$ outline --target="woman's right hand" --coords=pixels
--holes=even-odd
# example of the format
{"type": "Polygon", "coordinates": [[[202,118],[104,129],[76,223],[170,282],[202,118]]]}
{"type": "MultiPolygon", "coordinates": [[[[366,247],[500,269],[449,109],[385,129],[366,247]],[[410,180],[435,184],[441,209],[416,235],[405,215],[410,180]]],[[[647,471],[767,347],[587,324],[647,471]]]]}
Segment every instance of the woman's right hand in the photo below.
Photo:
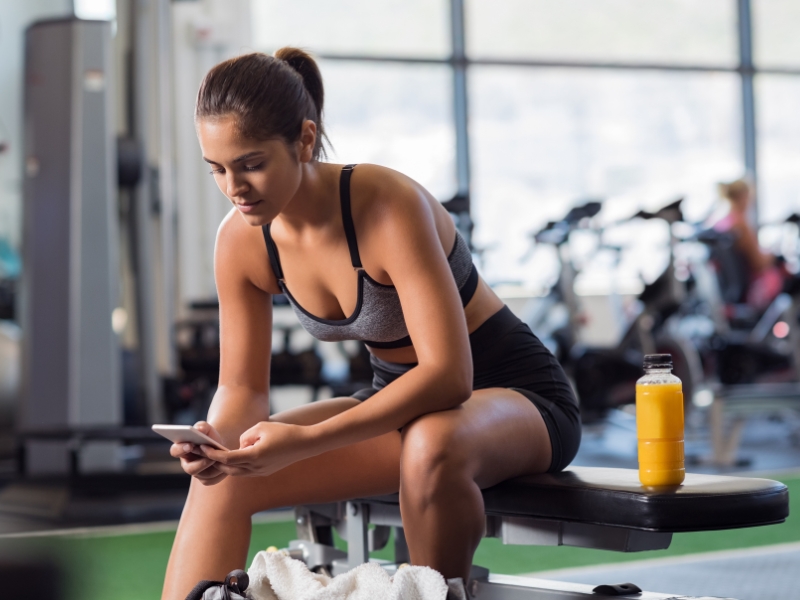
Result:
{"type": "MultiPolygon", "coordinates": [[[[176,443],[171,446],[170,455],[180,459],[183,470],[206,486],[215,485],[228,476],[218,469],[216,462],[195,452],[195,445],[191,443],[176,443]]],[[[215,428],[205,421],[199,421],[193,427],[222,444],[223,440],[215,428]]]]}

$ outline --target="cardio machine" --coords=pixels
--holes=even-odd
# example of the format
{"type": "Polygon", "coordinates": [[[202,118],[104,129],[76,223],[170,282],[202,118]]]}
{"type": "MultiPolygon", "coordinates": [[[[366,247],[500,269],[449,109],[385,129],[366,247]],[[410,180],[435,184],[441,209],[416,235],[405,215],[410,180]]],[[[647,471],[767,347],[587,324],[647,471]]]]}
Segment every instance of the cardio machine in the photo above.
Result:
{"type": "MultiPolygon", "coordinates": [[[[627,552],[639,552],[668,548],[674,533],[740,528],[780,523],[788,516],[788,490],[784,484],[766,479],[690,474],[682,485],[671,488],[645,488],[639,483],[637,470],[629,469],[572,467],[562,472],[515,478],[483,491],[486,517],[485,536],[500,538],[504,544],[557,546],[564,545],[627,552]]],[[[289,552],[292,557],[304,561],[310,569],[337,575],[369,560],[369,551],[384,548],[389,539],[391,528],[395,528],[395,562],[382,565],[391,572],[410,559],[402,527],[398,494],[319,505],[298,506],[295,510],[298,539],[290,543],[289,552]],[[348,541],[348,553],[333,548],[333,528],[348,541]]],[[[690,597],[643,591],[634,585],[599,581],[595,586],[489,573],[487,569],[473,566],[467,591],[474,600],[584,600],[616,597],[643,600],[690,600],[690,597]]]]}
{"type": "MultiPolygon", "coordinates": [[[[691,400],[696,386],[702,378],[702,365],[695,347],[672,326],[672,320],[685,296],[683,284],[676,279],[673,258],[676,239],[671,235],[669,248],[670,258],[665,269],[657,279],[647,284],[637,298],[640,309],[624,330],[619,341],[612,347],[592,347],[579,343],[577,333],[581,326],[582,312],[573,286],[577,273],[569,254],[569,237],[575,231],[585,227],[588,220],[598,214],[602,207],[601,202],[593,201],[572,208],[562,220],[549,223],[532,237],[537,244],[545,244],[554,246],[560,265],[559,276],[550,293],[527,316],[526,321],[554,354],[572,380],[580,403],[583,422],[601,419],[613,408],[633,403],[635,382],[641,376],[641,362],[644,355],[651,353],[671,353],[675,359],[675,371],[684,384],[685,399],[691,400]],[[563,326],[552,327],[556,321],[554,307],[564,307],[567,315],[563,326]]],[[[670,225],[683,219],[681,208],[682,200],[676,200],[654,212],[640,211],[628,219],[615,223],[611,227],[632,220],[661,220],[670,225]]],[[[601,244],[597,247],[620,252],[622,248],[601,244]]],[[[591,226],[600,235],[603,231],[591,226]]]]}

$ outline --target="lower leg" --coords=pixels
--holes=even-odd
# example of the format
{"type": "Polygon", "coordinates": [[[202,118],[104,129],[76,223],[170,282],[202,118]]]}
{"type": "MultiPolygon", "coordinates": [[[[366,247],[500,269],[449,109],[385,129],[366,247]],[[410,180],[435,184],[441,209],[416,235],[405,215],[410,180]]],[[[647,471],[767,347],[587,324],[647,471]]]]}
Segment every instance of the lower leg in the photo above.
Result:
{"type": "MultiPolygon", "coordinates": [[[[229,571],[242,567],[245,563],[251,535],[251,514],[245,510],[237,509],[236,504],[227,501],[225,489],[211,490],[193,481],[170,554],[162,596],[164,600],[183,600],[191,588],[201,579],[222,580],[229,571]]],[[[217,487],[224,486],[229,481],[222,481],[217,487]]]]}
{"type": "Polygon", "coordinates": [[[422,494],[419,489],[411,493],[405,493],[401,485],[401,508],[412,564],[429,566],[440,572],[446,579],[460,577],[467,582],[474,553],[484,534],[485,526],[484,504],[480,488],[471,478],[457,473],[442,476],[435,489],[422,494]]]}
{"type": "Polygon", "coordinates": [[[544,472],[551,461],[550,437],[539,410],[518,392],[500,389],[474,391],[473,397],[455,410],[432,413],[419,418],[404,428],[401,455],[401,511],[413,564],[429,566],[439,571],[448,579],[460,577],[467,581],[474,553],[485,531],[485,517],[482,489],[519,475],[544,472]]]}

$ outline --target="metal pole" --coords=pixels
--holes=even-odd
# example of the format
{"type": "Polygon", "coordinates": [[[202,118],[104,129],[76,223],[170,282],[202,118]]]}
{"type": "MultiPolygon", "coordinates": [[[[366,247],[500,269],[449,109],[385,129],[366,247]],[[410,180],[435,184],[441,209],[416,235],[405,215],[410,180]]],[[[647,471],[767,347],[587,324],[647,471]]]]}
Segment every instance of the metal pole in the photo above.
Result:
{"type": "Polygon", "coordinates": [[[451,15],[454,82],[454,111],[456,142],[456,163],[457,191],[458,195],[469,196],[470,186],[470,175],[468,130],[465,35],[464,8],[464,0],[451,0],[451,15]]]}
{"type": "Polygon", "coordinates": [[[369,515],[369,505],[365,503],[351,502],[347,502],[347,528],[348,550],[348,567],[354,568],[369,561],[369,548],[368,537],[369,515]]]}
{"type": "Polygon", "coordinates": [[[453,69],[453,83],[454,119],[456,139],[456,170],[457,190],[454,198],[446,203],[445,207],[458,215],[456,225],[471,246],[472,226],[470,200],[471,189],[468,126],[467,83],[466,78],[467,62],[465,40],[464,0],[451,0],[452,57],[450,63],[453,69]]]}
{"type": "MultiPolygon", "coordinates": [[[[757,189],[757,156],[756,123],[754,89],[754,71],[752,47],[752,29],[751,6],[750,0],[737,0],[738,15],[740,72],[742,87],[743,130],[744,154],[746,173],[757,189]]],[[[750,217],[754,224],[758,221],[757,201],[752,204],[750,217]]]]}
{"type": "Polygon", "coordinates": [[[141,178],[133,196],[132,214],[135,225],[134,229],[135,277],[141,388],[145,396],[148,419],[152,422],[162,422],[164,418],[157,367],[156,348],[154,250],[153,220],[152,175],[149,163],[148,117],[149,83],[152,78],[153,20],[154,0],[131,0],[133,87],[133,135],[140,143],[143,165],[141,178]]]}
{"type": "Polygon", "coordinates": [[[177,305],[177,271],[175,245],[177,234],[174,158],[172,120],[172,57],[171,4],[170,0],[157,0],[159,104],[159,185],[161,228],[161,273],[162,305],[160,313],[163,317],[161,346],[163,355],[160,361],[161,374],[174,376],[177,368],[176,346],[174,330],[175,316],[177,305]]]}

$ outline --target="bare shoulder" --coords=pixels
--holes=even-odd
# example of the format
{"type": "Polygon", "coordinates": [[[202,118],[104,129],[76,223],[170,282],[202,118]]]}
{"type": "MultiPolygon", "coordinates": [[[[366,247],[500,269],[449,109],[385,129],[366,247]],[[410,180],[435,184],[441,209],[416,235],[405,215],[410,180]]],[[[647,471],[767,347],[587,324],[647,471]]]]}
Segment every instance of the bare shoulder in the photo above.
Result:
{"type": "Polygon", "coordinates": [[[351,186],[353,203],[354,217],[370,230],[381,229],[409,220],[414,221],[421,219],[430,220],[436,225],[436,229],[449,230],[452,223],[446,211],[437,199],[420,184],[408,176],[389,168],[371,164],[359,164],[354,172],[351,186]]]}
{"type": "Polygon", "coordinates": [[[281,293],[270,267],[265,242],[261,228],[248,225],[235,208],[229,211],[218,228],[215,247],[215,273],[218,285],[223,284],[225,280],[246,280],[267,293],[276,294],[281,293]]]}
{"type": "Polygon", "coordinates": [[[362,260],[366,269],[383,283],[390,283],[386,269],[387,259],[396,253],[391,250],[406,241],[414,240],[428,248],[426,240],[432,241],[437,238],[445,256],[450,253],[455,237],[455,227],[453,221],[437,199],[420,184],[408,176],[388,168],[369,164],[360,164],[354,171],[351,182],[351,190],[353,213],[362,260]]]}

